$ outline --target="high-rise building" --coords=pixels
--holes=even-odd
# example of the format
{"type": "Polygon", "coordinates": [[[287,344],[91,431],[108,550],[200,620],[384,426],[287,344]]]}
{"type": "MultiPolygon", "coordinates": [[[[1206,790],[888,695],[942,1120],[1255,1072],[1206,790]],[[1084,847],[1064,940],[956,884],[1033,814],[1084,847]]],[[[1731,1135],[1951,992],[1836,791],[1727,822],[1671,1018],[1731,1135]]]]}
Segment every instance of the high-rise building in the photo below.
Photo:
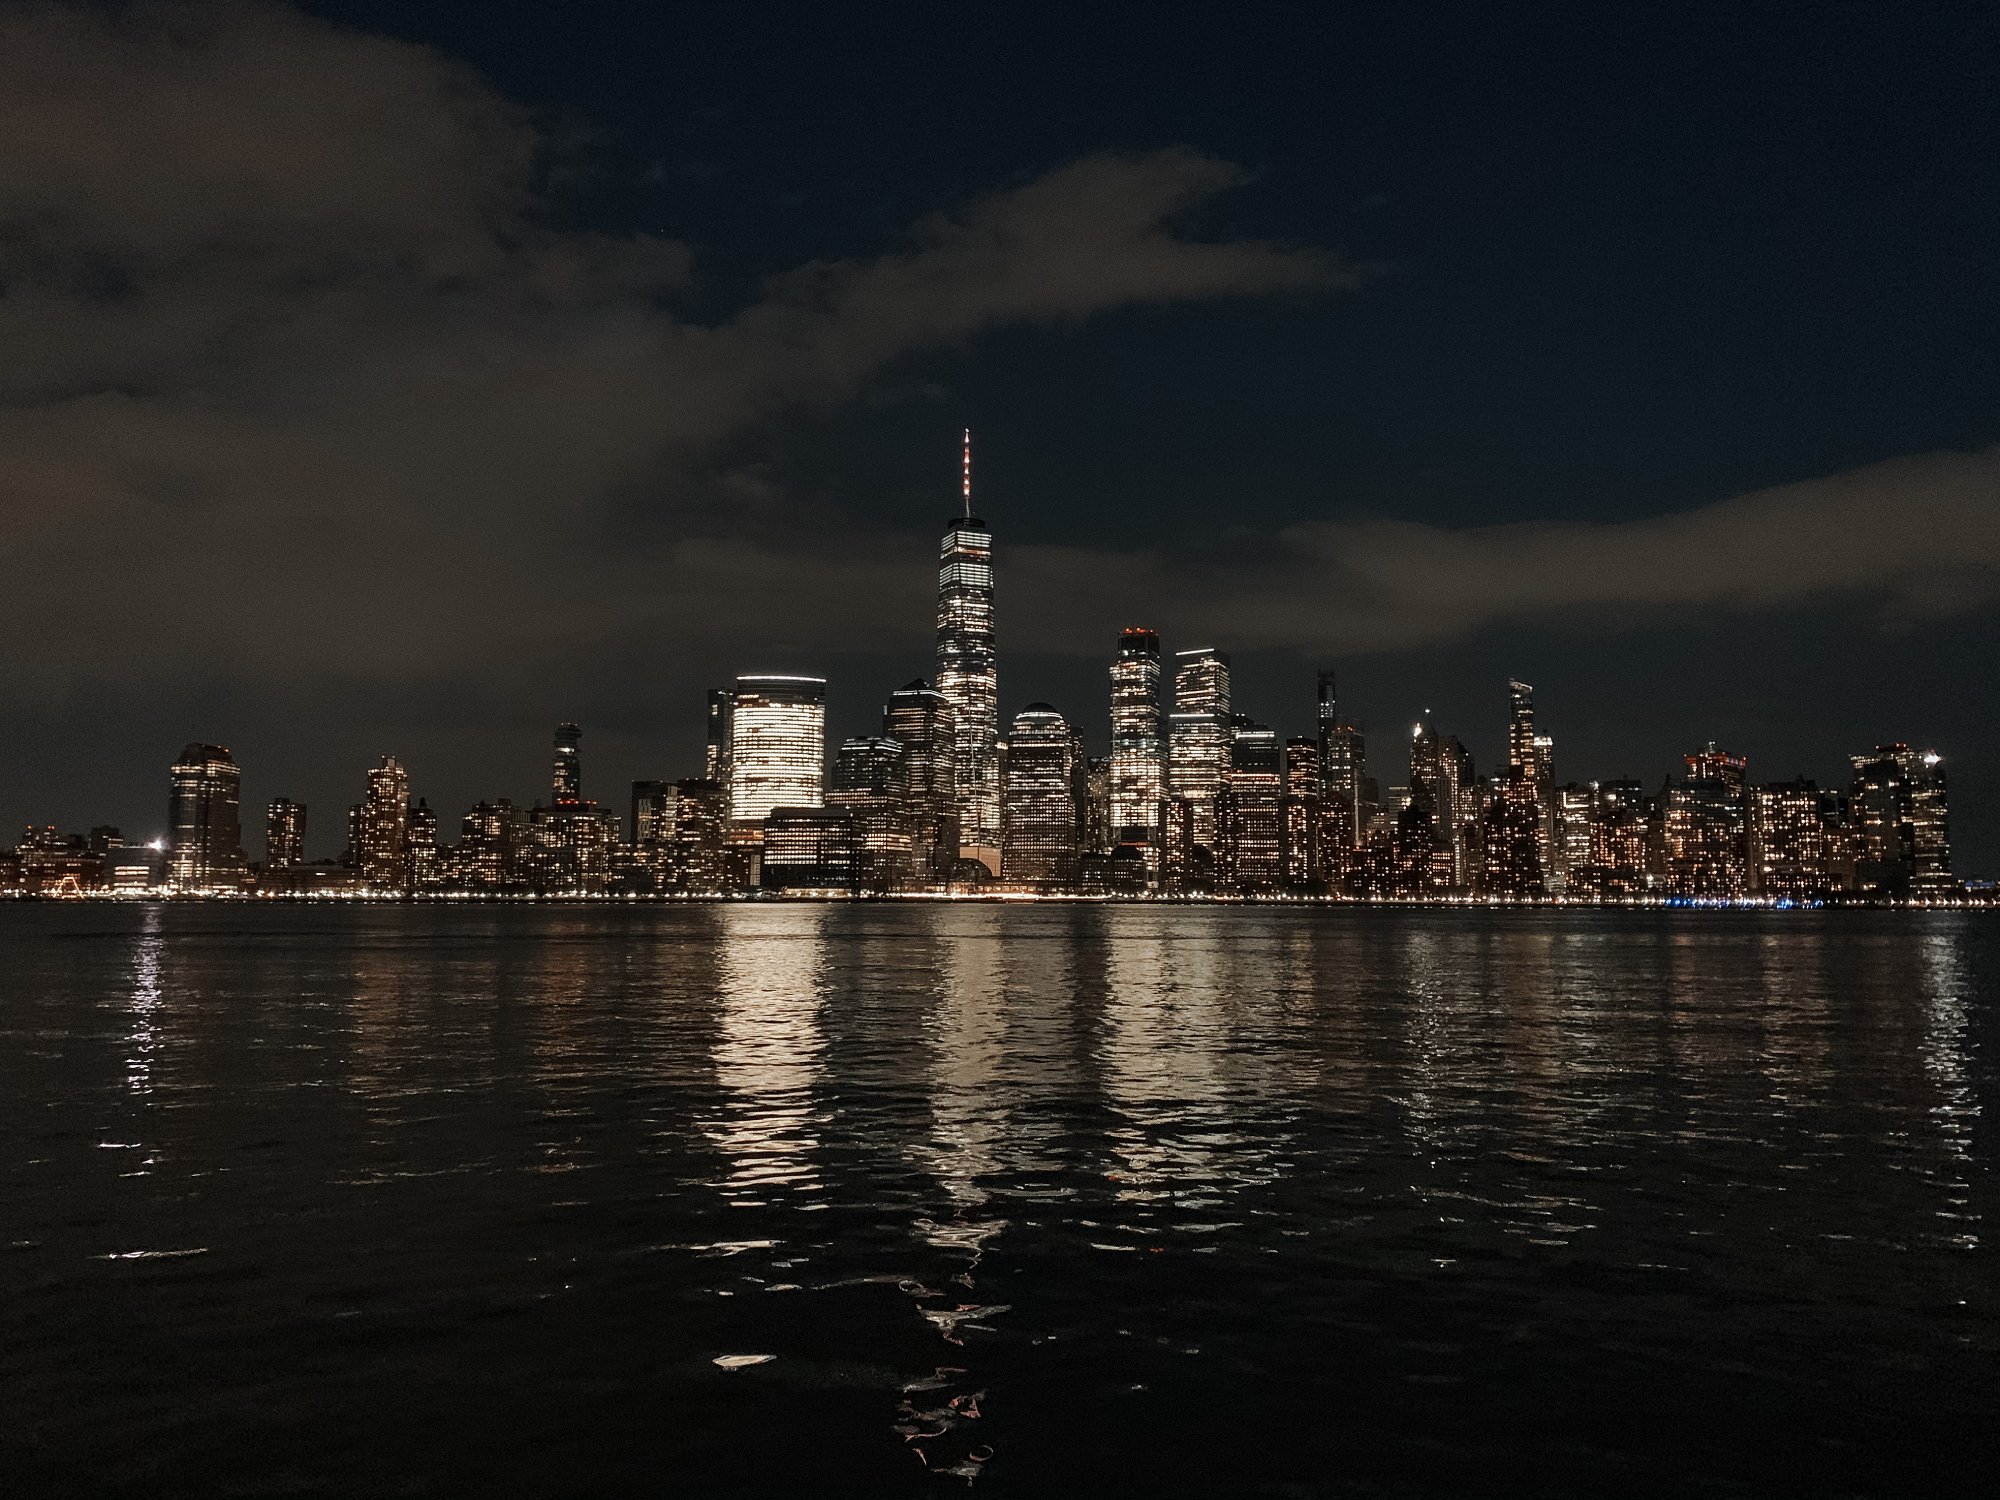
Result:
{"type": "Polygon", "coordinates": [[[508,799],[478,803],[465,814],[461,824],[460,840],[446,862],[448,883],[468,890],[506,890],[517,884],[525,829],[520,810],[508,799]]]}
{"type": "Polygon", "coordinates": [[[1056,709],[1045,703],[1032,703],[1013,719],[1008,738],[1001,871],[1007,880],[1031,882],[1057,889],[1074,887],[1078,880],[1083,767],[1080,737],[1056,709]]]}
{"type": "Polygon", "coordinates": [[[1286,739],[1282,830],[1284,883],[1295,891],[1317,887],[1324,878],[1320,848],[1324,824],[1323,812],[1324,774],[1320,757],[1321,739],[1296,737],[1286,739]]]}
{"type": "Polygon", "coordinates": [[[169,882],[176,891],[208,894],[241,890],[245,862],[241,844],[239,804],[241,773],[226,747],[189,743],[171,769],[169,882]]]}
{"type": "Polygon", "coordinates": [[[1231,726],[1230,759],[1216,798],[1216,865],[1218,879],[1240,893],[1275,891],[1283,882],[1283,775],[1279,743],[1273,729],[1238,716],[1231,726]]]}
{"type": "Polygon", "coordinates": [[[1771,783],[1752,790],[1749,803],[1749,886],[1756,894],[1772,899],[1797,901],[1821,898],[1832,887],[1822,793],[1813,782],[1800,777],[1791,782],[1771,783]]]}
{"type": "Polygon", "coordinates": [[[955,729],[956,789],[961,845],[966,856],[995,866],[1001,841],[1001,778],[999,756],[997,669],[994,629],[994,580],[991,533],[985,522],[972,513],[969,431],[965,439],[961,514],[950,521],[940,546],[936,689],[951,707],[955,729]]]}
{"type": "Polygon", "coordinates": [[[1508,771],[1532,787],[1536,812],[1537,879],[1541,888],[1551,894],[1559,893],[1563,887],[1554,805],[1553,740],[1536,733],[1532,685],[1511,679],[1508,684],[1510,703],[1508,746],[1508,771]]]}
{"type": "Polygon", "coordinates": [[[668,837],[670,856],[668,863],[669,884],[680,890],[696,894],[711,894],[725,890],[728,879],[727,843],[729,824],[727,788],[708,778],[693,778],[674,782],[674,822],[668,837]]]}
{"type": "Polygon", "coordinates": [[[1947,788],[1941,757],[1900,742],[1876,747],[1873,753],[1851,756],[1854,773],[1850,794],[1850,818],[1853,832],[1856,888],[1866,894],[1900,897],[1950,894],[1959,888],[1951,872],[1947,788]]]}
{"type": "Polygon", "coordinates": [[[1110,670],[1111,700],[1111,738],[1109,810],[1110,843],[1159,844],[1166,790],[1166,740],[1160,643],[1156,631],[1134,627],[1121,632],[1118,656],[1110,670]]]}
{"type": "Polygon", "coordinates": [[[850,808],[830,806],[775,807],[765,818],[760,883],[767,890],[855,890],[864,876],[863,836],[857,819],[850,808]]]}
{"type": "Polygon", "coordinates": [[[1176,653],[1175,707],[1169,721],[1169,793],[1190,803],[1194,843],[1213,849],[1215,842],[1215,801],[1230,763],[1233,740],[1230,673],[1228,655],[1211,647],[1176,653]]]}
{"type": "Polygon", "coordinates": [[[918,679],[891,693],[883,714],[883,734],[902,746],[900,769],[901,817],[910,835],[913,877],[926,883],[948,880],[958,859],[960,843],[956,783],[956,727],[952,707],[939,692],[918,679]]]}
{"type": "MultiPolygon", "coordinates": [[[[859,845],[858,877],[864,888],[885,889],[908,880],[913,863],[910,827],[905,816],[903,746],[899,740],[885,736],[848,738],[838,747],[826,803],[851,815],[859,845]]],[[[769,841],[767,836],[766,857],[768,871],[769,841]]]]}
{"type": "Polygon", "coordinates": [[[705,762],[704,779],[714,781],[726,788],[730,783],[729,752],[734,695],[731,689],[718,688],[708,690],[707,699],[705,762]]]}
{"type": "Polygon", "coordinates": [[[406,891],[409,884],[407,845],[409,805],[407,772],[394,756],[386,756],[381,765],[368,771],[366,794],[360,808],[358,853],[365,886],[378,892],[406,891]]]}
{"type": "Polygon", "coordinates": [[[582,798],[582,777],[580,755],[581,729],[574,721],[558,724],[554,738],[554,754],[552,776],[552,802],[557,805],[580,802],[582,798]]]}
{"type": "Polygon", "coordinates": [[[1748,889],[1748,811],[1745,782],[1746,760],[1720,752],[1712,741],[1701,750],[1685,756],[1688,772],[1679,785],[1669,789],[1665,805],[1666,890],[1675,897],[1698,899],[1735,899],[1748,889]]]}
{"type": "Polygon", "coordinates": [[[629,841],[636,848],[656,848],[664,845],[672,835],[675,806],[674,782],[651,779],[632,782],[629,827],[629,841]]]}
{"type": "Polygon", "coordinates": [[[730,769],[730,817],[737,832],[755,831],[774,807],[811,807],[823,804],[825,749],[825,680],[814,676],[754,675],[737,677],[732,702],[728,758],[730,769]]]}
{"type": "Polygon", "coordinates": [[[421,798],[409,810],[406,828],[406,856],[409,887],[416,890],[433,889],[442,882],[442,869],[438,819],[425,800],[421,798]]]}
{"type": "Polygon", "coordinates": [[[1372,811],[1371,781],[1366,776],[1366,741],[1361,731],[1351,723],[1336,722],[1325,741],[1321,771],[1324,789],[1321,810],[1320,857],[1326,879],[1337,879],[1349,869],[1367,831],[1369,815],[1372,811]]]}
{"type": "Polygon", "coordinates": [[[301,866],[305,861],[304,847],[307,809],[304,804],[285,798],[275,798],[268,804],[266,825],[265,866],[267,872],[301,866]]]}

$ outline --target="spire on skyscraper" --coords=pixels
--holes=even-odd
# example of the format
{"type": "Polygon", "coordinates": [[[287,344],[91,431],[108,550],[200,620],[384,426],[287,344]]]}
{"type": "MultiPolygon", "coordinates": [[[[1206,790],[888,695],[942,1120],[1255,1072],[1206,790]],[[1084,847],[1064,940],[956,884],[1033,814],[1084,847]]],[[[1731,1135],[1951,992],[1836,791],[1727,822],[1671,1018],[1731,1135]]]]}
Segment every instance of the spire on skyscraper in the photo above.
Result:
{"type": "Polygon", "coordinates": [[[962,488],[962,516],[969,519],[972,513],[970,508],[971,488],[971,464],[970,431],[967,427],[963,433],[962,488]]]}

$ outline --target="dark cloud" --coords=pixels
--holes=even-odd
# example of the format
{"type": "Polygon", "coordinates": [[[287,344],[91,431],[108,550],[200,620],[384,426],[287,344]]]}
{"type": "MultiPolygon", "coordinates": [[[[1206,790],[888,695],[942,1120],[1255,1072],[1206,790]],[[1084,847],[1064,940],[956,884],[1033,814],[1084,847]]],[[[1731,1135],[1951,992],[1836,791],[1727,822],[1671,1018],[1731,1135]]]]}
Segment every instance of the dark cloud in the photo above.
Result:
{"type": "Polygon", "coordinates": [[[603,535],[612,501],[666,514],[722,499],[702,525],[727,524],[727,490],[708,469],[718,448],[781,411],[848,400],[900,358],[1006,323],[1068,321],[1118,306],[1339,284],[1350,276],[1331,256],[1267,244],[1200,242],[1169,226],[1239,176],[1232,166],[1192,152],[1090,157],[917,225],[908,245],[871,259],[817,262],[774,280],[747,306],[707,324],[676,316],[671,301],[694,273],[684,246],[552,229],[536,194],[546,143],[528,119],[455,63],[421,48],[342,31],[279,7],[231,4],[116,11],[37,7],[0,15],[0,348],[0,531],[13,577],[0,599],[0,637],[31,688],[203,667],[255,675],[511,673],[573,660],[603,636],[688,627],[729,579],[704,565],[730,553],[727,538],[675,546],[671,526],[649,529],[665,552],[603,535]],[[65,606],[82,580],[117,581],[84,622],[65,606]]]}

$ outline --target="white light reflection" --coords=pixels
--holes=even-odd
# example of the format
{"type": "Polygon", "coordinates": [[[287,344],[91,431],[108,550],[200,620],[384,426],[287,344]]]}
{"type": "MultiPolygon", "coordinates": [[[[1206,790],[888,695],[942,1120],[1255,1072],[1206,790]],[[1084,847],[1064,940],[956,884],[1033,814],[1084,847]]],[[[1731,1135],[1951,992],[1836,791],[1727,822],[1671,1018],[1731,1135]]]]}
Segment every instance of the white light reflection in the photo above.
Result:
{"type": "Polygon", "coordinates": [[[782,1195],[816,1193],[823,1187],[814,1159],[821,1120],[813,1096],[823,1074],[824,1036],[820,1022],[825,980],[825,906],[801,904],[778,907],[736,906],[722,916],[719,985],[721,1008],[713,1062],[723,1098],[723,1112],[701,1126],[724,1157],[728,1171],[718,1186],[731,1206],[756,1207],[782,1195]]]}
{"type": "Polygon", "coordinates": [[[130,1018],[125,1065],[127,1090],[135,1096],[149,1096],[153,1093],[156,1057],[161,1045],[160,1014],[162,1007],[162,961],[165,941],[161,933],[161,907],[150,904],[144,911],[140,933],[134,944],[131,988],[126,1007],[130,1018]]]}

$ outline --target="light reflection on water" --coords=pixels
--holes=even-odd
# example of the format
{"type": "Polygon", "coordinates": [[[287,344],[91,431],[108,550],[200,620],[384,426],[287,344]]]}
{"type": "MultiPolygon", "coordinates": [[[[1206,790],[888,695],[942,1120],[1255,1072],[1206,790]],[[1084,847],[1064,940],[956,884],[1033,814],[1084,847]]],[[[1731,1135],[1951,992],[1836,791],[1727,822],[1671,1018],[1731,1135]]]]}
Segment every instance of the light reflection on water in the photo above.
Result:
{"type": "Polygon", "coordinates": [[[1553,1490],[1759,1488],[1805,1475],[1867,1491],[1854,1432],[1933,1480],[1974,1450],[1951,1423],[2000,1395],[1988,1249],[1996,939],[1973,915],[1515,914],[972,906],[714,906],[673,909],[19,908],[0,914],[0,1168],[18,1296],[0,1303],[0,1385],[26,1394],[45,1479],[121,1437],[105,1492],[192,1492],[211,1469],[240,1489],[445,1490],[481,1464],[522,1493],[626,1492],[660,1476],[713,1492],[743,1478],[920,1494],[943,1478],[1006,1494],[1124,1486],[1159,1494],[1329,1484],[1318,1433],[1330,1403],[1348,1415],[1336,1472],[1360,1485],[1464,1488],[1494,1454],[1567,1452],[1553,1490]],[[172,1363],[208,1415],[199,1433],[113,1372],[172,1363]],[[373,1423],[378,1442],[334,1445],[266,1414],[272,1389],[295,1406],[373,1423]],[[1683,1409],[1664,1370],[1763,1414],[1740,1437],[1683,1409]],[[391,1410],[368,1395],[388,1383],[421,1394],[391,1410]]]}

